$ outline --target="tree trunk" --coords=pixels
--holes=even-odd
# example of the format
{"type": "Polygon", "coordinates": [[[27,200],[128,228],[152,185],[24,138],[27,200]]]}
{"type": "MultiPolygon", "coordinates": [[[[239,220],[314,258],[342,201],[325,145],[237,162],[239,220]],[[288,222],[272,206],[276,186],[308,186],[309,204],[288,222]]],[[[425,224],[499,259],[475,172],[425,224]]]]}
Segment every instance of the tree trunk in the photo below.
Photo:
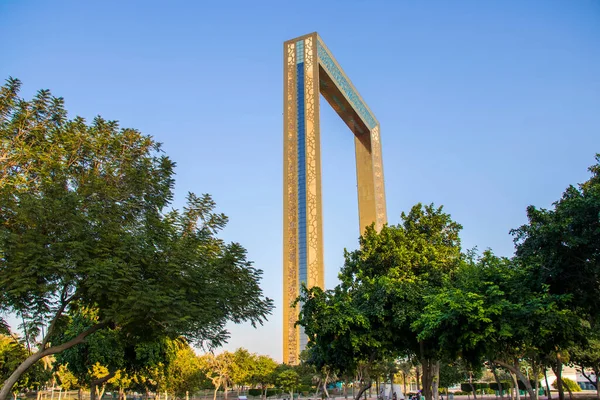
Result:
{"type": "Polygon", "coordinates": [[[503,390],[502,384],[497,374],[496,369],[493,365],[492,367],[492,371],[496,382],[498,386],[499,391],[501,400],[503,400],[504,399],[503,390]]]}
{"type": "Polygon", "coordinates": [[[515,398],[516,400],[520,400],[520,390],[519,388],[517,376],[515,372],[514,371],[510,371],[511,378],[512,380],[515,393],[515,398]]]}
{"type": "Polygon", "coordinates": [[[540,373],[538,366],[539,366],[534,359],[531,364],[532,366],[532,372],[534,376],[534,384],[535,396],[535,400],[539,400],[539,371],[540,373]]]}
{"type": "Polygon", "coordinates": [[[472,373],[473,372],[469,371],[469,384],[471,388],[471,390],[473,394],[473,399],[476,400],[477,400],[477,397],[476,392],[474,386],[472,382],[472,373]]]}
{"type": "Polygon", "coordinates": [[[355,398],[355,400],[360,400],[361,397],[363,393],[365,393],[372,385],[372,383],[369,379],[368,384],[366,383],[361,387],[355,398]]]}
{"type": "MultiPolygon", "coordinates": [[[[573,400],[573,396],[572,391],[569,385],[564,384],[564,381],[563,383],[563,387],[566,387],[569,394],[569,399],[572,400],[573,400]]],[[[562,378],[561,376],[561,380],[562,382],[562,378]]]]}
{"type": "Polygon", "coordinates": [[[327,384],[329,377],[329,372],[327,372],[325,378],[323,382],[323,390],[325,394],[326,398],[329,398],[329,394],[327,388],[327,384]]]}
{"type": "Polygon", "coordinates": [[[416,370],[416,384],[417,386],[416,391],[418,392],[420,388],[419,387],[420,382],[421,378],[421,371],[417,365],[416,370]]]}
{"type": "Polygon", "coordinates": [[[106,382],[112,378],[115,374],[115,372],[112,372],[107,375],[101,378],[94,380],[91,381],[90,386],[90,400],[97,400],[95,399],[101,400],[104,393],[105,387],[106,382]],[[98,385],[103,385],[102,387],[102,391],[100,392],[98,388],[98,385]]]}
{"type": "Polygon", "coordinates": [[[433,400],[431,387],[432,369],[431,360],[426,357],[425,345],[424,341],[419,341],[422,370],[422,392],[425,397],[425,400],[433,400]]]}
{"type": "Polygon", "coordinates": [[[216,400],[217,397],[218,385],[215,389],[214,393],[213,400],[216,400]]]}
{"type": "Polygon", "coordinates": [[[406,388],[406,374],[403,370],[402,374],[403,376],[403,394],[405,395],[407,391],[406,388]]]}
{"type": "Polygon", "coordinates": [[[559,400],[564,400],[564,391],[562,379],[562,357],[560,353],[557,353],[556,358],[557,359],[556,366],[553,363],[552,368],[552,369],[556,377],[557,388],[559,393],[559,400]]]}
{"type": "Polygon", "coordinates": [[[550,387],[549,384],[547,376],[547,369],[545,365],[544,367],[544,375],[546,386],[547,394],[547,398],[548,400],[552,400],[550,387]]]}
{"type": "Polygon", "coordinates": [[[433,396],[434,400],[439,400],[439,376],[440,366],[440,362],[438,359],[433,365],[432,386],[433,396]]]}
{"type": "Polygon", "coordinates": [[[39,360],[46,356],[59,353],[76,345],[84,342],[86,337],[105,326],[105,323],[100,323],[88,328],[88,329],[69,341],[61,345],[50,347],[37,352],[31,355],[20,364],[17,368],[4,382],[0,391],[0,400],[8,399],[14,385],[27,370],[39,360]]]}
{"type": "Polygon", "coordinates": [[[516,378],[521,381],[524,385],[529,394],[530,398],[533,399],[534,397],[533,389],[529,381],[526,376],[522,373],[520,369],[515,366],[506,363],[500,360],[494,360],[493,362],[498,365],[508,370],[515,381],[516,398],[519,400],[520,399],[520,395],[519,391],[518,382],[516,382],[516,378]]]}

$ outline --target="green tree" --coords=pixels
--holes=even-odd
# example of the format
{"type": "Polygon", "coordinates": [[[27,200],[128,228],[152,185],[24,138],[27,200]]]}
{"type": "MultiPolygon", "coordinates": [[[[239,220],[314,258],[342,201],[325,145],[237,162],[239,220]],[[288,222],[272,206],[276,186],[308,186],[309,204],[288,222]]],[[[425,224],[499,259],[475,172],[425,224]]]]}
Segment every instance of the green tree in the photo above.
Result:
{"type": "Polygon", "coordinates": [[[251,353],[247,350],[243,348],[239,348],[233,353],[234,357],[234,364],[231,378],[232,384],[236,386],[239,394],[240,389],[251,383],[251,377],[256,366],[257,359],[257,355],[251,353]]]}
{"type": "Polygon", "coordinates": [[[256,359],[254,368],[251,371],[249,378],[249,380],[252,384],[261,388],[263,397],[266,398],[266,392],[268,387],[275,384],[275,379],[273,374],[278,366],[277,362],[270,357],[265,355],[258,355],[256,359]]]}
{"type": "Polygon", "coordinates": [[[313,365],[316,370],[328,369],[331,373],[341,376],[351,376],[356,377],[360,385],[354,399],[358,400],[362,394],[372,386],[373,377],[372,373],[378,362],[384,359],[390,351],[382,346],[378,332],[371,328],[371,321],[363,314],[361,309],[354,303],[350,293],[338,285],[335,289],[324,291],[320,287],[303,288],[299,301],[303,302],[298,324],[304,327],[305,332],[309,339],[308,350],[306,354],[306,363],[313,365]]]}
{"type": "Polygon", "coordinates": [[[19,315],[32,328],[45,332],[37,351],[20,364],[2,386],[0,399],[5,399],[21,375],[38,360],[84,342],[89,335],[108,326],[117,327],[139,338],[166,335],[174,338],[183,335],[188,341],[215,346],[221,344],[228,336],[225,325],[228,321],[262,323],[272,309],[272,300],[264,298],[259,283],[262,271],[253,268],[246,258],[246,250],[237,243],[227,244],[216,236],[228,221],[225,215],[214,212],[215,204],[208,194],[200,197],[190,194],[184,211],[165,211],[172,199],[174,163],[162,153],[157,142],[133,129],[120,129],[117,122],[96,117],[89,126],[83,118],[68,120],[63,100],[42,89],[30,102],[18,97],[20,82],[11,78],[0,90],[0,276],[0,290],[4,309],[19,315]],[[55,340],[65,315],[75,305],[98,309],[98,321],[76,337],[65,343],[55,340]]]}
{"type": "Polygon", "coordinates": [[[58,382],[62,389],[67,390],[65,391],[71,390],[77,387],[79,383],[77,379],[73,373],[68,369],[68,365],[58,365],[56,369],[55,375],[57,378],[58,382]]]}
{"type": "Polygon", "coordinates": [[[598,334],[598,330],[596,330],[594,335],[585,346],[576,346],[570,349],[570,362],[577,367],[585,378],[596,388],[596,397],[600,400],[600,334],[598,334]],[[594,374],[595,378],[592,378],[588,371],[588,370],[592,370],[594,374]]]}
{"type": "Polygon", "coordinates": [[[464,381],[466,376],[456,363],[441,362],[440,367],[440,388],[448,388],[453,386],[464,381]]]}
{"type": "Polygon", "coordinates": [[[459,235],[461,226],[440,208],[416,204],[408,214],[402,214],[402,223],[396,226],[385,226],[377,233],[373,227],[369,227],[361,238],[359,249],[345,254],[345,263],[340,275],[341,284],[332,291],[324,292],[314,288],[304,292],[300,299],[303,304],[299,322],[309,336],[309,345],[319,349],[313,356],[321,364],[331,366],[335,369],[353,368],[360,373],[367,387],[371,386],[372,378],[370,370],[378,363],[390,359],[417,355],[423,368],[422,387],[427,400],[431,400],[437,384],[437,374],[439,363],[439,346],[434,338],[419,338],[414,326],[424,307],[426,295],[437,292],[451,273],[457,269],[462,259],[459,235]]]}
{"type": "Polygon", "coordinates": [[[216,400],[218,389],[223,388],[226,400],[228,396],[228,392],[235,369],[235,357],[233,353],[227,351],[215,356],[214,354],[210,353],[203,355],[200,359],[202,368],[207,378],[212,381],[214,388],[214,394],[213,399],[216,400]]]}
{"type": "Polygon", "coordinates": [[[190,346],[184,342],[177,351],[174,360],[170,363],[166,373],[167,390],[177,397],[182,398],[189,392],[194,392],[200,389],[205,377],[200,360],[190,346]]]}
{"type": "MultiPolygon", "coordinates": [[[[516,254],[523,264],[528,266],[537,281],[548,286],[550,294],[566,296],[570,302],[570,309],[575,311],[584,319],[588,319],[591,326],[598,325],[600,317],[600,217],[600,154],[596,154],[596,163],[589,168],[592,176],[585,182],[576,186],[571,185],[565,191],[560,199],[554,203],[552,209],[543,209],[532,206],[527,207],[528,223],[512,231],[516,246],[516,254]]],[[[557,374],[559,395],[560,400],[565,399],[560,377],[564,354],[565,346],[556,346],[553,368],[557,374]]],[[[566,324],[563,329],[569,328],[566,324]]]]}
{"type": "Polygon", "coordinates": [[[292,369],[286,369],[279,374],[276,381],[278,386],[283,390],[290,394],[290,400],[294,398],[293,396],[294,392],[300,385],[300,381],[298,373],[292,369]]]}
{"type": "MultiPolygon", "coordinates": [[[[8,378],[14,369],[26,359],[29,353],[27,349],[23,343],[19,341],[16,337],[0,334],[0,379],[4,380],[8,378]]],[[[40,360],[31,367],[26,373],[22,375],[13,387],[13,395],[16,397],[19,392],[23,390],[32,390],[37,388],[42,385],[51,378],[51,371],[45,367],[44,360],[40,360]]]]}
{"type": "Polygon", "coordinates": [[[422,314],[415,324],[423,338],[435,337],[448,359],[460,357],[467,366],[467,370],[480,366],[485,361],[505,369],[518,378],[529,392],[531,397],[535,399],[535,391],[529,380],[522,371],[519,360],[528,359],[533,368],[532,375],[537,377],[542,370],[542,358],[558,347],[565,347],[581,337],[583,330],[581,320],[569,307],[564,296],[552,295],[546,286],[536,284],[528,267],[520,264],[515,260],[497,257],[487,250],[478,260],[464,263],[455,274],[438,293],[427,296],[427,303],[422,314]]]}

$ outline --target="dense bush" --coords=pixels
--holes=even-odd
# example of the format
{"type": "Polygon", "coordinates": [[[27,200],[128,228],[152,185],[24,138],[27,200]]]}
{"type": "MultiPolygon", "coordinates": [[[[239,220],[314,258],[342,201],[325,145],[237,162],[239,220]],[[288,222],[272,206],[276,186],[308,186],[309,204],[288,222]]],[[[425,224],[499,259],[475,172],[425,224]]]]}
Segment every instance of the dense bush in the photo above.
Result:
{"type": "Polygon", "coordinates": [[[296,391],[299,393],[308,394],[310,394],[313,390],[313,388],[311,386],[307,385],[300,385],[296,391]]]}
{"type": "MultiPolygon", "coordinates": [[[[509,390],[511,387],[511,383],[508,381],[501,381],[502,389],[504,391],[509,390]]],[[[499,391],[499,385],[495,382],[489,384],[490,389],[491,389],[495,391],[499,391]]]]}
{"type": "Polygon", "coordinates": [[[262,395],[262,389],[249,389],[248,391],[248,395],[257,397],[262,395]]]}
{"type": "MultiPolygon", "coordinates": [[[[487,389],[491,386],[487,383],[473,383],[472,385],[475,390],[478,390],[487,389]]],[[[461,390],[462,392],[471,393],[472,391],[471,385],[468,383],[461,383],[461,390]]]]}
{"type": "Polygon", "coordinates": [[[282,392],[282,390],[277,388],[272,388],[274,389],[267,389],[266,396],[268,397],[277,396],[281,394],[282,392]]]}
{"type": "MultiPolygon", "coordinates": [[[[577,383],[572,380],[568,378],[562,378],[563,384],[565,390],[568,388],[572,392],[578,392],[582,391],[582,390],[577,383]]],[[[557,383],[556,379],[552,384],[553,389],[558,389],[557,383]]]]}

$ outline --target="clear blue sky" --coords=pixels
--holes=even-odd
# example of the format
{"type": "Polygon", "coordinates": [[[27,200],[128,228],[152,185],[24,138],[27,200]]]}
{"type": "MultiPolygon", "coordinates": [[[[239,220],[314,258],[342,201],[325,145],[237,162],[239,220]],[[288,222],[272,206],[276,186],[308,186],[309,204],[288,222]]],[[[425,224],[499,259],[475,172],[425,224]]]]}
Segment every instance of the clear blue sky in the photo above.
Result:
{"type": "MultiPolygon", "coordinates": [[[[0,1],[0,78],[17,77],[24,82],[22,94],[28,98],[41,87],[65,98],[70,114],[91,118],[98,114],[155,136],[177,163],[176,206],[180,206],[187,191],[211,193],[231,221],[222,236],[243,243],[256,266],[264,270],[263,289],[279,306],[267,324],[256,331],[246,326],[233,327],[229,350],[240,346],[281,359],[282,145],[282,42],[317,30],[381,123],[389,223],[398,223],[400,214],[417,202],[441,204],[463,227],[463,247],[489,248],[506,257],[514,252],[509,230],[525,222],[525,207],[531,204],[548,207],[569,184],[585,181],[595,153],[600,151],[600,0],[557,1],[227,1],[0,1]]],[[[352,135],[326,103],[322,102],[322,137],[326,286],[334,287],[344,248],[355,249],[358,235],[357,199],[352,135]]]]}

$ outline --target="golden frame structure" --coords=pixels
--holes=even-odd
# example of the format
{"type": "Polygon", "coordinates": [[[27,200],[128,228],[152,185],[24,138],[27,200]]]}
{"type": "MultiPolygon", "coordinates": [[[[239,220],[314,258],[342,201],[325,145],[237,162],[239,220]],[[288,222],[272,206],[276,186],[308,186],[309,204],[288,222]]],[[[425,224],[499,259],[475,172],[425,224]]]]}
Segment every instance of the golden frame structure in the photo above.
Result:
{"type": "Polygon", "coordinates": [[[289,364],[297,364],[300,351],[306,347],[306,336],[296,325],[299,309],[290,305],[298,295],[301,284],[324,287],[323,239],[319,107],[321,93],[354,134],[359,213],[359,227],[361,232],[373,222],[378,231],[386,222],[386,209],[379,123],[319,36],[315,32],[284,42],[284,158],[283,219],[284,223],[283,268],[283,362],[289,364]]]}

